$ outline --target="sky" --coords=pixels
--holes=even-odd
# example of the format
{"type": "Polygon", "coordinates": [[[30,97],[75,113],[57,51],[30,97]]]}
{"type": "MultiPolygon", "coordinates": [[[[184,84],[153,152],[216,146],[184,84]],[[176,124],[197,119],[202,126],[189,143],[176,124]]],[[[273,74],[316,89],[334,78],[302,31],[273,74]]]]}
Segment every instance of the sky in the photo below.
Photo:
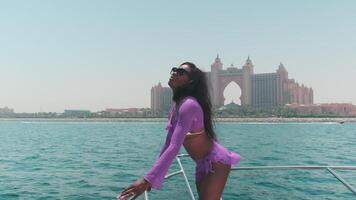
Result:
{"type": "MultiPolygon", "coordinates": [[[[21,0],[0,0],[0,108],[6,106],[12,108],[17,112],[62,112],[66,109],[85,109],[97,111],[109,108],[150,107],[150,88],[160,82],[167,87],[170,68],[186,61],[193,61],[202,69],[208,72],[218,52],[225,68],[232,64],[236,67],[241,67],[249,55],[255,67],[255,73],[275,72],[281,61],[291,77],[313,89],[315,103],[335,102],[356,104],[356,94],[353,90],[356,83],[356,1],[305,0],[295,1],[290,0],[248,1],[233,0],[229,1],[190,1],[186,0],[174,1],[159,0],[155,1],[83,0],[21,0]]],[[[234,87],[230,86],[225,92],[228,98],[235,98],[234,87]]]]}

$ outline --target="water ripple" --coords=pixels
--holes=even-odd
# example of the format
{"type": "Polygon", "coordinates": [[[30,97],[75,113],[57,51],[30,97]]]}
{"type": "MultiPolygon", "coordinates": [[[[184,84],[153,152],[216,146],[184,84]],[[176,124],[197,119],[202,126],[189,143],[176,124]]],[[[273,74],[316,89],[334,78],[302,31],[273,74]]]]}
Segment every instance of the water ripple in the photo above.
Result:
{"type": "MultiPolygon", "coordinates": [[[[0,122],[0,199],[115,199],[117,193],[129,184],[141,177],[148,171],[156,159],[166,134],[164,130],[165,122],[154,123],[130,122],[90,123],[86,122],[38,122],[34,121],[29,123],[13,122],[0,122]]],[[[217,123],[217,130],[219,141],[230,150],[240,153],[242,157],[240,166],[291,165],[356,165],[354,154],[356,150],[356,124],[350,123],[342,125],[336,124],[310,123],[306,124],[288,123],[278,123],[274,124],[262,123],[217,123]]],[[[355,197],[327,171],[284,170],[280,171],[232,171],[224,192],[224,199],[337,199],[350,199],[355,197]]],[[[151,199],[172,199],[181,200],[189,198],[182,177],[174,177],[164,183],[163,189],[159,191],[152,191],[150,195],[151,199]]],[[[183,161],[190,183],[194,186],[194,163],[188,159],[183,161]]],[[[338,170],[336,171],[352,185],[356,185],[356,172],[338,170]]],[[[171,168],[178,169],[175,162],[171,168]]]]}

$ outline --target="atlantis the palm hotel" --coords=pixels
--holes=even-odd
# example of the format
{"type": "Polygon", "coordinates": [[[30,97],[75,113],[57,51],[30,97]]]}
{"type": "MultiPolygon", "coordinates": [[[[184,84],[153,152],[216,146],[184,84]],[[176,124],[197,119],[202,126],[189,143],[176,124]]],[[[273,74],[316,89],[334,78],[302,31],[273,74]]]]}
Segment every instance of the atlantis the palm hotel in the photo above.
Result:
{"type": "MultiPolygon", "coordinates": [[[[265,107],[286,106],[300,113],[305,114],[315,114],[330,113],[342,115],[356,115],[356,107],[350,103],[314,104],[314,93],[312,88],[299,83],[293,79],[289,78],[288,72],[281,62],[274,73],[268,73],[254,74],[254,66],[249,56],[244,65],[240,68],[232,66],[224,69],[223,64],[218,54],[211,66],[211,71],[206,73],[209,83],[213,106],[220,109],[224,104],[225,98],[223,94],[225,89],[231,82],[235,82],[241,89],[241,97],[240,95],[241,106],[265,107]]],[[[158,111],[167,112],[171,106],[172,102],[172,90],[168,87],[163,87],[160,82],[159,84],[151,88],[151,110],[158,111]]]]}

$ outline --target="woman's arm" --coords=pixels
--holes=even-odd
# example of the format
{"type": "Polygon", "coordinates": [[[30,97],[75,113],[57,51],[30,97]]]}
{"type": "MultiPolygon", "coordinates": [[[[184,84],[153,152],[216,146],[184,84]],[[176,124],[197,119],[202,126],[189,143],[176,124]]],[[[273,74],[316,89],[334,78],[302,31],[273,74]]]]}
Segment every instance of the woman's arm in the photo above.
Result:
{"type": "Polygon", "coordinates": [[[159,158],[151,169],[144,178],[146,180],[150,183],[153,188],[157,189],[161,188],[162,183],[167,172],[173,160],[174,160],[180,149],[184,140],[186,133],[190,131],[192,121],[194,114],[198,111],[199,107],[198,103],[194,100],[190,99],[186,99],[182,104],[178,112],[178,120],[170,141],[167,148],[162,152],[159,158]]]}

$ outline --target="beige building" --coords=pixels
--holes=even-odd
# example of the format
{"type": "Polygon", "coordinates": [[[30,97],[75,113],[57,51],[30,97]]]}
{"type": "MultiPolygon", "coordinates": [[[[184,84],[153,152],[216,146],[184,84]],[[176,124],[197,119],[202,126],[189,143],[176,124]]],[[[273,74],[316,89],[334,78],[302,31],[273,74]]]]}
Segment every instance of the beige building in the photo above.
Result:
{"type": "Polygon", "coordinates": [[[154,111],[167,112],[170,110],[172,103],[172,92],[171,88],[167,87],[162,87],[161,83],[158,83],[158,85],[152,87],[151,90],[151,109],[154,111]]]}
{"type": "Polygon", "coordinates": [[[218,54],[214,62],[211,66],[211,71],[206,73],[210,82],[212,99],[214,107],[220,107],[224,105],[225,98],[223,94],[225,89],[231,82],[235,82],[241,89],[241,94],[240,98],[242,106],[248,105],[258,107],[282,106],[286,104],[296,103],[299,104],[313,104],[313,90],[303,85],[300,85],[288,77],[288,73],[281,62],[276,72],[272,73],[254,74],[254,66],[250,58],[248,57],[244,65],[240,68],[231,66],[223,70],[223,64],[218,54]]]}
{"type": "MultiPolygon", "coordinates": [[[[249,56],[245,63],[241,68],[235,67],[233,65],[225,69],[223,68],[223,64],[218,54],[214,62],[211,66],[211,71],[206,73],[210,89],[210,93],[212,98],[212,103],[215,108],[218,108],[224,106],[225,97],[224,96],[224,91],[231,82],[235,82],[241,89],[241,94],[240,98],[242,106],[266,107],[281,106],[288,104],[304,104],[309,105],[313,104],[313,92],[312,88],[301,85],[288,77],[288,73],[281,62],[276,72],[270,73],[254,74],[254,66],[249,56]]],[[[168,87],[162,87],[161,82],[159,84],[151,88],[151,109],[154,110],[168,111],[172,103],[172,90],[168,87]]]]}

